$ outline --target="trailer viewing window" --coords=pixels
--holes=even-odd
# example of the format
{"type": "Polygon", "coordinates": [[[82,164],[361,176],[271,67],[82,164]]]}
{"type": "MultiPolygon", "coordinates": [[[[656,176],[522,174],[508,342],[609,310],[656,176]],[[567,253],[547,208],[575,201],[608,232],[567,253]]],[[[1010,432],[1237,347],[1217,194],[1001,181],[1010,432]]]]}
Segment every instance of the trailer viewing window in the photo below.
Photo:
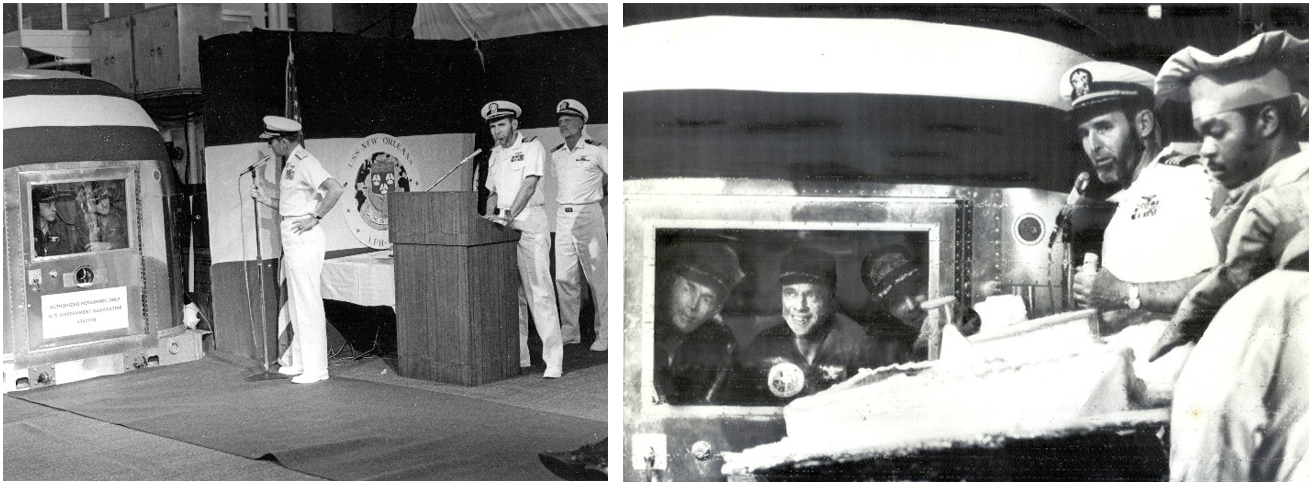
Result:
{"type": "Polygon", "coordinates": [[[38,258],[93,252],[103,252],[128,248],[136,240],[128,205],[126,179],[108,179],[30,185],[29,196],[32,208],[32,256],[38,258]]]}
{"type": "Polygon", "coordinates": [[[685,195],[677,200],[665,195],[637,195],[626,197],[627,246],[643,259],[627,262],[627,291],[638,299],[641,315],[628,317],[628,321],[638,320],[641,333],[639,381],[646,410],[702,415],[711,411],[771,416],[774,409],[842,382],[862,369],[920,360],[916,343],[926,317],[919,305],[944,296],[958,296],[967,278],[959,264],[968,263],[958,236],[968,226],[965,202],[941,197],[847,197],[821,198],[757,195],[685,195]],[[913,302],[916,312],[900,309],[913,302]]]}
{"type": "MultiPolygon", "coordinates": [[[[654,317],[655,385],[657,396],[668,404],[774,405],[817,388],[828,387],[855,373],[838,370],[862,364],[864,368],[908,361],[889,346],[872,343],[868,339],[900,335],[879,303],[875,302],[861,277],[864,258],[895,249],[909,251],[910,265],[923,272],[911,287],[927,294],[928,232],[811,230],[805,229],[657,229],[656,237],[654,317]],[[827,262],[834,266],[834,286],[807,290],[785,285],[791,276],[803,273],[807,284],[829,282],[827,262]],[[809,327],[812,344],[798,348],[792,330],[809,327]],[[799,263],[796,259],[804,249],[813,250],[814,263],[799,263]],[[727,278],[743,274],[743,279],[726,290],[727,278]],[[803,359],[805,368],[775,367],[803,359]],[[816,373],[828,378],[811,379],[816,373]],[[778,388],[767,385],[776,380],[778,388]]],[[[902,337],[916,338],[916,328],[902,337]]]]}

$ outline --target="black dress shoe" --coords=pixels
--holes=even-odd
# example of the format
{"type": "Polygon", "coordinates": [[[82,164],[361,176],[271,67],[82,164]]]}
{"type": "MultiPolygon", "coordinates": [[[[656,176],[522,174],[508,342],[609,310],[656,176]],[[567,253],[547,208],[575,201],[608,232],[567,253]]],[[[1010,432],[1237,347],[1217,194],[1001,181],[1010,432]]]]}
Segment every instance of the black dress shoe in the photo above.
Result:
{"type": "Polygon", "coordinates": [[[607,481],[607,438],[599,442],[583,446],[576,450],[567,452],[548,452],[540,453],[539,457],[544,466],[555,475],[565,480],[582,481],[607,481]]]}

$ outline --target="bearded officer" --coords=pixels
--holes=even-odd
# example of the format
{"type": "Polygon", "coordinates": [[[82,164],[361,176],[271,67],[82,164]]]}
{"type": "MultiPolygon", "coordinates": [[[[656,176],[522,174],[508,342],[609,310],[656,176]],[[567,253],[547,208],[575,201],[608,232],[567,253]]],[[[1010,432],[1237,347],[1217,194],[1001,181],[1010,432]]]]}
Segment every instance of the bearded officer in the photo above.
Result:
{"type": "Polygon", "coordinates": [[[756,404],[785,404],[794,399],[822,391],[855,375],[860,368],[874,368],[880,365],[875,355],[876,347],[859,323],[839,311],[835,295],[836,267],[833,256],[818,249],[804,248],[789,253],[782,261],[780,275],[782,320],[758,334],[743,355],[740,378],[737,382],[739,391],[749,396],[748,402],[756,404]]]}
{"type": "Polygon", "coordinates": [[[564,99],[557,106],[558,128],[566,142],[553,149],[552,158],[557,179],[557,203],[555,256],[556,286],[564,343],[580,343],[579,311],[581,306],[581,274],[589,285],[595,306],[595,326],[596,338],[590,348],[594,351],[606,351],[608,347],[607,314],[607,239],[604,212],[601,205],[608,172],[607,147],[589,138],[584,126],[590,116],[585,106],[574,99],[564,99]]]}
{"type": "Polygon", "coordinates": [[[545,378],[559,378],[562,374],[563,346],[556,300],[549,266],[551,239],[547,229],[547,218],[543,208],[543,196],[537,191],[547,158],[544,146],[533,137],[525,137],[518,131],[521,108],[511,102],[499,100],[487,104],[480,110],[495,141],[489,160],[489,175],[486,185],[490,192],[487,217],[494,222],[521,232],[517,257],[521,283],[518,298],[521,367],[529,367],[527,301],[543,346],[543,359],[546,365],[545,378]]]}
{"type": "Polygon", "coordinates": [[[278,373],[294,375],[291,382],[301,384],[314,383],[328,378],[326,323],[321,290],[321,276],[326,246],[321,221],[334,206],[344,190],[343,186],[326,171],[318,160],[300,145],[302,127],[299,122],[279,116],[265,116],[265,132],[259,135],[284,162],[278,176],[280,190],[277,198],[267,197],[261,186],[253,184],[251,197],[264,205],[277,209],[280,216],[280,233],[283,252],[281,266],[289,291],[288,304],[294,336],[291,347],[291,365],[283,365],[278,373]]]}
{"type": "Polygon", "coordinates": [[[1083,266],[1074,276],[1074,297],[1079,306],[1097,309],[1101,314],[1101,333],[1107,341],[1133,349],[1135,374],[1146,383],[1149,401],[1167,403],[1174,383],[1189,349],[1180,349],[1152,364],[1149,354],[1179,303],[1221,258],[1210,228],[1214,203],[1222,200],[1222,194],[1214,187],[1201,160],[1194,155],[1184,155],[1162,146],[1153,90],[1155,78],[1143,70],[1112,62],[1086,62],[1073,67],[1060,79],[1060,94],[1071,103],[1070,116],[1098,180],[1120,189],[1110,200],[1117,206],[1104,232],[1099,268],[1083,266]],[[1087,78],[1073,76],[1078,70],[1088,73],[1087,78]]]}
{"type": "Polygon", "coordinates": [[[1189,46],[1169,58],[1157,78],[1158,96],[1190,103],[1194,126],[1203,140],[1201,152],[1216,179],[1230,192],[1216,219],[1216,228],[1228,236],[1226,262],[1191,294],[1176,316],[1176,325],[1163,340],[1165,346],[1198,339],[1175,387],[1170,426],[1170,480],[1300,481],[1309,478],[1309,368],[1308,187],[1309,155],[1298,143],[1308,130],[1307,99],[1300,93],[1309,78],[1309,43],[1283,32],[1266,32],[1218,57],[1189,46]],[[1202,331],[1199,321],[1215,316],[1202,331]]]}

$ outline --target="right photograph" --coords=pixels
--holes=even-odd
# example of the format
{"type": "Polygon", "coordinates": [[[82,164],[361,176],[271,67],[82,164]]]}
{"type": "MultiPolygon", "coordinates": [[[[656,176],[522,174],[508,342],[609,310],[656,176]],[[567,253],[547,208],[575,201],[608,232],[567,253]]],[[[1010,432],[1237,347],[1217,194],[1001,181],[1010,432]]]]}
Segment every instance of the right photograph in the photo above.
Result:
{"type": "Polygon", "coordinates": [[[623,7],[623,438],[618,466],[625,481],[1287,481],[1309,479],[1309,188],[1308,184],[1309,8],[1307,4],[1016,4],[1010,5],[628,4],[623,7]]]}

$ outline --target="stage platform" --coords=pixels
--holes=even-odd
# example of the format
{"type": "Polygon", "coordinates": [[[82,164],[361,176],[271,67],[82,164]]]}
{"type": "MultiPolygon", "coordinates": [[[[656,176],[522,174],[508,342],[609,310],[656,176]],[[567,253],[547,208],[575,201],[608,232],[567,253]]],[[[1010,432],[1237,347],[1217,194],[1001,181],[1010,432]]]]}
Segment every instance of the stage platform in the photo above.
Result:
{"type": "Polygon", "coordinates": [[[304,387],[283,380],[245,381],[255,370],[213,356],[188,364],[156,368],[6,395],[4,406],[4,480],[551,480],[555,478],[537,462],[537,452],[569,450],[606,436],[606,364],[570,371],[561,379],[547,381],[532,373],[501,382],[470,388],[397,377],[389,360],[376,357],[334,363],[330,380],[304,387]]]}

